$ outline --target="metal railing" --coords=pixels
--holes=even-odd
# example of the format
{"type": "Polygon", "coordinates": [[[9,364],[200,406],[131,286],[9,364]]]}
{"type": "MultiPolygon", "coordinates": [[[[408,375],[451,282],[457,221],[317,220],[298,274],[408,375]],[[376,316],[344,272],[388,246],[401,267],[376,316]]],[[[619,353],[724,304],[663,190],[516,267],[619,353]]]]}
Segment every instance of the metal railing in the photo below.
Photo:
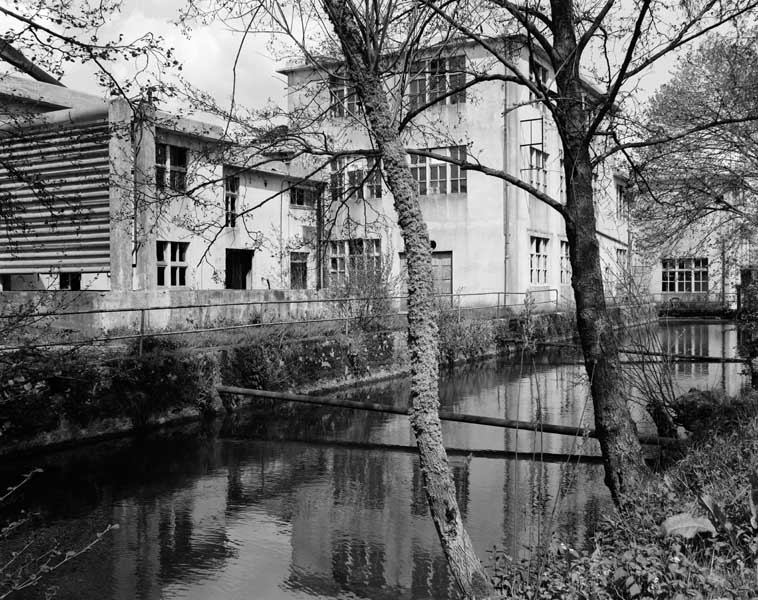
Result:
{"type": "MultiPolygon", "coordinates": [[[[172,306],[155,306],[36,311],[4,314],[0,316],[0,323],[16,318],[22,331],[26,320],[31,320],[36,325],[48,319],[62,320],[80,317],[121,313],[135,317],[110,323],[111,334],[31,343],[4,344],[0,347],[5,351],[27,348],[45,348],[90,345],[137,340],[141,354],[144,337],[150,336],[159,337],[205,334],[265,328],[332,324],[338,326],[334,329],[348,334],[352,323],[367,319],[385,321],[395,325],[394,329],[399,329],[404,323],[407,311],[403,310],[403,304],[408,299],[407,295],[375,297],[316,298],[180,304],[172,306]],[[161,311],[184,311],[184,320],[188,321],[187,311],[221,309],[240,306],[246,309],[238,318],[249,322],[195,327],[151,327],[149,323],[151,314],[161,311]],[[391,304],[395,310],[355,315],[356,306],[368,304],[375,306],[391,304]],[[123,328],[137,330],[133,333],[114,333],[123,328]],[[321,310],[307,310],[313,306],[320,306],[321,310]],[[273,313],[278,317],[267,320],[273,313]]],[[[558,309],[560,296],[557,289],[552,288],[533,292],[484,292],[441,294],[435,295],[439,310],[444,313],[457,313],[459,319],[477,313],[494,318],[517,313],[524,307],[524,299],[516,303],[506,301],[512,297],[532,298],[532,305],[544,311],[558,309]]],[[[83,318],[72,329],[92,328],[95,324],[83,318]]],[[[213,322],[207,314],[198,319],[213,322]]],[[[232,319],[218,314],[216,320],[232,319]]],[[[173,319],[169,316],[164,322],[169,325],[173,319]]],[[[60,329],[53,331],[60,339],[60,329]]]]}

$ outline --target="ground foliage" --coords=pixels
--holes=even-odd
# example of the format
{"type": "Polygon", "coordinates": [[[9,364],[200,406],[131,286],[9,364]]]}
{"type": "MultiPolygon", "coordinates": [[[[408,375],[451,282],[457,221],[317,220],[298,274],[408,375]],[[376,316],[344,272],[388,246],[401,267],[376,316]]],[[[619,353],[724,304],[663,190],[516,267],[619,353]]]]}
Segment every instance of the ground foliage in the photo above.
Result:
{"type": "Polygon", "coordinates": [[[757,481],[753,470],[758,461],[758,412],[755,394],[734,400],[690,393],[678,403],[679,414],[691,425],[698,424],[699,429],[684,458],[664,471],[625,499],[623,506],[600,521],[587,549],[572,549],[555,539],[548,549],[535,555],[529,562],[516,563],[501,551],[492,552],[491,568],[497,589],[508,598],[628,599],[751,598],[758,596],[758,533],[751,524],[751,481],[757,481]],[[691,515],[694,520],[705,518],[712,524],[717,534],[697,534],[688,539],[677,535],[664,535],[661,524],[674,515],[691,515]]]}

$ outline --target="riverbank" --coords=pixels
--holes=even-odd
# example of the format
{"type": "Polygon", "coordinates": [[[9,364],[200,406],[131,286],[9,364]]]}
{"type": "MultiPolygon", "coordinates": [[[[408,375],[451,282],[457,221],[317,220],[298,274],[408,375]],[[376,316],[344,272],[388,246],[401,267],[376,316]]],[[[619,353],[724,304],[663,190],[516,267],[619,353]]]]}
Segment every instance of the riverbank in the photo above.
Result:
{"type": "MultiPolygon", "coordinates": [[[[354,331],[348,334],[333,332],[316,336],[291,337],[282,332],[269,333],[233,347],[216,346],[211,338],[203,347],[187,347],[180,338],[149,337],[121,351],[87,347],[62,350],[32,349],[3,354],[0,363],[0,381],[6,382],[0,393],[0,456],[77,444],[234,410],[248,401],[235,397],[220,397],[216,389],[220,384],[275,391],[293,390],[302,393],[325,393],[399,377],[409,372],[405,331],[354,331]]],[[[455,310],[439,315],[440,347],[440,366],[448,367],[514,353],[523,347],[532,348],[540,342],[572,339],[575,331],[573,315],[558,312],[490,320],[461,319],[455,310]]],[[[615,317],[619,324],[627,325],[633,316],[617,309],[615,317]]]]}
{"type": "Polygon", "coordinates": [[[574,549],[558,540],[527,564],[515,564],[503,553],[496,553],[492,571],[506,598],[630,599],[635,598],[755,598],[758,593],[758,524],[755,503],[758,497],[758,394],[751,392],[736,399],[705,393],[690,394],[678,404],[689,427],[697,433],[684,458],[669,467],[628,498],[622,508],[604,515],[587,549],[574,549]]]}

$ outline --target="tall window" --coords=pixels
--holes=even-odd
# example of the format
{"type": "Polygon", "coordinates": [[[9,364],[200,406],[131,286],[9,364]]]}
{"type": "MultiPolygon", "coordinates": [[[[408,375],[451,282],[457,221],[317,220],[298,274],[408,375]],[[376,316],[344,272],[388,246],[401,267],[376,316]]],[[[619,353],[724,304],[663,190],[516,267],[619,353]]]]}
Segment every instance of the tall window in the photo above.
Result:
{"type": "Polygon", "coordinates": [[[531,236],[530,239],[530,284],[547,284],[548,257],[548,239],[543,237],[531,236]]]}
{"type": "Polygon", "coordinates": [[[158,143],[156,146],[156,161],[155,170],[156,186],[159,191],[168,188],[172,190],[181,192],[186,191],[187,175],[187,148],[162,143],[158,143]]]}
{"type": "Polygon", "coordinates": [[[339,157],[332,160],[330,166],[331,170],[330,177],[330,192],[332,201],[339,201],[342,197],[344,193],[344,172],[347,162],[346,157],[339,157]]]}
{"type": "Polygon", "coordinates": [[[367,166],[368,172],[366,183],[366,189],[368,198],[382,198],[382,175],[379,161],[369,157],[367,166]]]}
{"type": "Polygon", "coordinates": [[[186,281],[187,263],[186,256],[189,244],[188,242],[179,242],[157,241],[156,246],[157,270],[157,286],[183,287],[187,285],[186,281]]]}
{"type": "Polygon", "coordinates": [[[225,226],[232,228],[236,227],[238,196],[239,196],[239,176],[229,174],[225,169],[224,184],[225,182],[225,226]]]}
{"type": "Polygon", "coordinates": [[[618,248],[616,250],[616,262],[618,266],[623,272],[627,266],[627,259],[628,255],[626,249],[618,248]]]}
{"type": "Polygon", "coordinates": [[[361,273],[379,273],[381,269],[381,239],[357,238],[344,240],[334,240],[329,242],[329,285],[337,285],[343,283],[353,274],[361,273]]]}
{"type": "Polygon", "coordinates": [[[571,283],[571,279],[572,271],[570,262],[569,245],[568,241],[560,241],[560,283],[564,285],[567,285],[571,283]]]}
{"type": "Polygon", "coordinates": [[[290,289],[307,289],[307,270],[308,252],[290,252],[290,289]]]}
{"type": "Polygon", "coordinates": [[[565,204],[567,200],[566,182],[565,171],[565,163],[562,152],[561,150],[559,158],[559,169],[560,173],[559,190],[559,200],[561,204],[565,204]]]}
{"type": "MultiPolygon", "coordinates": [[[[530,82],[535,85],[539,89],[543,89],[547,88],[548,74],[548,69],[539,63],[535,62],[533,66],[530,70],[529,77],[530,82]]],[[[531,89],[529,92],[529,98],[530,102],[534,102],[539,98],[531,89]]]]}
{"type": "MultiPolygon", "coordinates": [[[[429,195],[455,193],[467,193],[467,171],[459,167],[441,160],[410,154],[410,166],[412,175],[416,183],[419,195],[429,195]]],[[[456,146],[452,147],[431,149],[435,153],[443,155],[448,154],[451,158],[462,161],[466,161],[467,151],[466,146],[456,146]]]]}
{"type": "Polygon", "coordinates": [[[616,182],[615,187],[615,192],[616,214],[617,219],[621,219],[625,218],[627,213],[626,209],[625,190],[625,185],[616,182]]]}
{"type": "Polygon", "coordinates": [[[662,260],[662,292],[673,292],[682,293],[693,292],[702,293],[708,291],[708,258],[669,258],[662,260]]]}
{"type": "Polygon", "coordinates": [[[337,76],[331,76],[329,82],[330,107],[329,111],[331,117],[344,117],[347,115],[360,115],[361,107],[357,92],[354,86],[350,86],[345,78],[337,76]]]}
{"type": "Polygon", "coordinates": [[[543,191],[547,191],[547,160],[548,154],[537,148],[532,145],[529,149],[529,172],[530,184],[536,188],[543,191]]]}
{"type": "Polygon", "coordinates": [[[449,92],[453,92],[440,101],[441,104],[460,104],[466,102],[466,91],[463,87],[466,82],[466,59],[464,55],[458,55],[449,57],[438,57],[428,60],[414,62],[411,68],[411,76],[408,93],[410,110],[412,110],[445,96],[449,92]]]}

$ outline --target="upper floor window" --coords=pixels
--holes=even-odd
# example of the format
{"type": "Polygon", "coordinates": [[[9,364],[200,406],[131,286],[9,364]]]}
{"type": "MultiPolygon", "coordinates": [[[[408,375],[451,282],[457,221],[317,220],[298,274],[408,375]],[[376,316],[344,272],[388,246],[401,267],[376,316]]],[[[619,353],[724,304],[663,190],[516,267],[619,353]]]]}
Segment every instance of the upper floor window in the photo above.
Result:
{"type": "MultiPolygon", "coordinates": [[[[547,68],[537,62],[534,62],[530,69],[529,76],[529,81],[539,90],[543,90],[547,88],[548,76],[548,72],[547,68]]],[[[535,102],[539,97],[531,88],[529,91],[529,102],[535,102]]]]}
{"type": "Polygon", "coordinates": [[[339,157],[332,160],[331,165],[330,185],[331,197],[333,201],[352,198],[359,200],[382,197],[382,178],[380,166],[376,164],[375,159],[371,158],[366,160],[344,157],[339,157]]]}
{"type": "Polygon", "coordinates": [[[547,191],[547,162],[548,154],[534,146],[529,146],[529,183],[534,187],[542,191],[547,191]]]}
{"type": "Polygon", "coordinates": [[[172,145],[164,143],[156,143],[156,161],[155,172],[156,186],[158,190],[163,190],[167,188],[176,191],[182,192],[186,191],[187,179],[187,157],[188,153],[187,148],[172,145]]]}
{"type": "Polygon", "coordinates": [[[238,196],[239,198],[239,176],[229,174],[225,168],[224,182],[225,188],[225,226],[232,228],[236,227],[238,196]]]}
{"type": "MultiPolygon", "coordinates": [[[[417,187],[418,195],[429,195],[455,193],[467,193],[467,172],[458,165],[434,158],[410,154],[410,168],[417,187]]],[[[465,162],[467,155],[467,148],[463,146],[453,146],[455,147],[433,149],[430,151],[441,155],[448,154],[452,159],[465,162]]]]}
{"type": "Polygon", "coordinates": [[[625,189],[626,189],[624,185],[620,183],[615,183],[615,195],[616,213],[616,217],[619,219],[626,218],[627,212],[625,189]]]}
{"type": "Polygon", "coordinates": [[[290,206],[300,208],[316,208],[318,193],[314,188],[297,186],[290,189],[290,206]]]}
{"type": "Polygon", "coordinates": [[[59,290],[65,290],[77,291],[81,290],[81,273],[61,272],[59,275],[59,290]]]}
{"type": "Polygon", "coordinates": [[[449,57],[441,57],[413,62],[411,69],[411,75],[408,92],[409,102],[409,108],[413,110],[441,98],[450,92],[440,103],[453,104],[466,103],[466,91],[464,87],[466,82],[466,59],[464,55],[458,55],[449,57]]]}
{"type": "Polygon", "coordinates": [[[329,95],[330,99],[329,114],[333,117],[344,117],[347,115],[358,115],[361,111],[361,104],[355,87],[349,84],[346,78],[338,76],[331,76],[329,80],[329,95]]]}

